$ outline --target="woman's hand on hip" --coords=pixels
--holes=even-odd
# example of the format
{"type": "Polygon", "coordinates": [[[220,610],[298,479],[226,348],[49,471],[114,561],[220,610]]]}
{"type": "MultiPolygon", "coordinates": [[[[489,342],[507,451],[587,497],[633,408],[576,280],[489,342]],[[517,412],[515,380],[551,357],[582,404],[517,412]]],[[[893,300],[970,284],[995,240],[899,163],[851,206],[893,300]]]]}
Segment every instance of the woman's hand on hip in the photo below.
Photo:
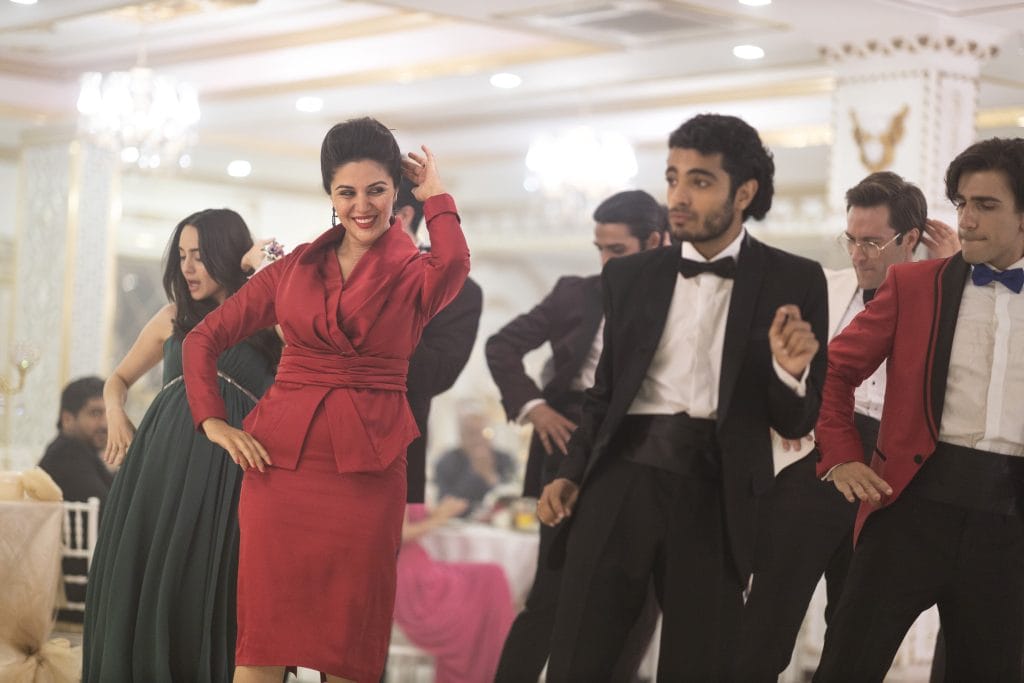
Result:
{"type": "Polygon", "coordinates": [[[115,469],[120,466],[124,459],[135,433],[135,427],[122,409],[115,411],[109,411],[107,415],[108,429],[108,436],[103,458],[107,465],[115,469]]]}
{"type": "Polygon", "coordinates": [[[261,472],[265,472],[266,467],[272,464],[269,455],[263,446],[251,435],[243,430],[236,429],[223,420],[216,418],[209,418],[202,423],[203,430],[209,440],[225,449],[231,459],[244,470],[255,468],[261,472]]]}

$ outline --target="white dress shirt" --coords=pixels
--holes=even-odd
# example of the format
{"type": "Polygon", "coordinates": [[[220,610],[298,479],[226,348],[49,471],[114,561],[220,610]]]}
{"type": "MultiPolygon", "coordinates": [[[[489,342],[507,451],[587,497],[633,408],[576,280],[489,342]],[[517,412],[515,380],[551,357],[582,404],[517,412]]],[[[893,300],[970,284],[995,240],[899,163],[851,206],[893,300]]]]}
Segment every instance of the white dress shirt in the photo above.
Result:
{"type": "MultiPolygon", "coordinates": [[[[685,412],[692,417],[714,419],[717,415],[719,384],[726,325],[734,280],[706,273],[689,278],[677,275],[674,292],[663,331],[644,380],[628,411],[629,414],[671,414],[685,412]]],[[[681,247],[683,259],[707,262],[733,257],[739,261],[739,253],[745,234],[744,229],[736,239],[712,259],[705,259],[690,242],[684,242],[681,247]]],[[[800,381],[795,380],[773,361],[776,372],[783,381],[802,396],[807,372],[800,381]]]]}
{"type": "Polygon", "coordinates": [[[596,370],[603,348],[603,333],[605,320],[603,316],[602,317],[587,354],[582,363],[576,375],[570,384],[570,388],[574,391],[583,391],[593,386],[595,378],[596,370]]]}
{"type": "MultiPolygon", "coordinates": [[[[1014,293],[1003,284],[994,281],[984,286],[977,286],[968,281],[965,285],[953,340],[939,439],[943,442],[1007,455],[1024,456],[1024,293],[1014,293]]],[[[1013,264],[1012,268],[1024,266],[1023,259],[1013,264]]]]}
{"type": "MultiPolygon", "coordinates": [[[[862,383],[855,391],[855,412],[879,420],[881,419],[885,393],[886,381],[886,364],[884,360],[873,374],[862,383]]],[[[858,313],[866,309],[863,299],[863,289],[858,288],[849,305],[843,317],[839,327],[840,331],[846,328],[858,313]]]]}

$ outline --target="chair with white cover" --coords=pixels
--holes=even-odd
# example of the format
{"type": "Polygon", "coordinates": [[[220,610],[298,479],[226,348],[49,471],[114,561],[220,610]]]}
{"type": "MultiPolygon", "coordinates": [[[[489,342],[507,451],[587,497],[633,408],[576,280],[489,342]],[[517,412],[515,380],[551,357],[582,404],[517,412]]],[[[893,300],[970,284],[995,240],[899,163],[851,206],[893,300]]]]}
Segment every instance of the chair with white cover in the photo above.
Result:
{"type": "Polygon", "coordinates": [[[85,502],[63,501],[64,513],[62,529],[62,555],[64,559],[64,580],[69,596],[62,609],[72,612],[85,612],[84,591],[97,540],[100,502],[98,498],[92,497],[85,502]],[[71,600],[71,595],[81,595],[83,600],[71,600]],[[69,586],[82,586],[80,590],[69,591],[69,586]]]}

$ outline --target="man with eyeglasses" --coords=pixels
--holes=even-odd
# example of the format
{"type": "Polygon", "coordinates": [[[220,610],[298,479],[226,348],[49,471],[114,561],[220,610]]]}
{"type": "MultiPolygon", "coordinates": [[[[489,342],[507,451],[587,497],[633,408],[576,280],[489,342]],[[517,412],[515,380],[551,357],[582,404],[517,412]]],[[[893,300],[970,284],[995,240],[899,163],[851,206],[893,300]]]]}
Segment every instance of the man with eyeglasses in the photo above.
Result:
{"type": "MultiPolygon", "coordinates": [[[[755,572],[748,601],[745,606],[737,679],[747,681],[775,681],[789,664],[801,624],[817,584],[824,573],[827,590],[826,622],[830,621],[839,598],[853,551],[852,536],[856,505],[845,500],[835,487],[816,478],[812,436],[800,441],[785,440],[772,433],[776,482],[761,508],[763,521],[759,533],[763,547],[770,549],[769,561],[755,572]]],[[[931,259],[951,255],[960,249],[955,232],[942,222],[927,218],[926,200],[920,189],[891,171],[870,174],[846,193],[847,227],[836,239],[850,256],[852,268],[826,272],[829,297],[829,334],[835,336],[863,311],[893,264],[912,261],[917,244],[924,243],[931,259]]],[[[855,392],[854,421],[863,446],[863,461],[868,463],[876,443],[885,389],[886,373],[884,362],[855,392]]]]}
{"type": "Polygon", "coordinates": [[[1024,358],[1020,351],[1024,321],[1024,139],[991,139],[973,144],[953,160],[945,174],[946,195],[956,207],[962,251],[948,259],[893,265],[871,304],[830,344],[827,376],[816,434],[822,458],[817,468],[848,501],[860,501],[854,532],[856,547],[842,596],[826,632],[824,651],[814,681],[882,681],[905,634],[921,612],[937,604],[946,644],[945,681],[1021,681],[1024,638],[1024,525],[1021,520],[1024,449],[1024,358]],[[856,386],[885,361],[888,380],[878,442],[869,466],[861,461],[861,440],[851,417],[856,386]]]}

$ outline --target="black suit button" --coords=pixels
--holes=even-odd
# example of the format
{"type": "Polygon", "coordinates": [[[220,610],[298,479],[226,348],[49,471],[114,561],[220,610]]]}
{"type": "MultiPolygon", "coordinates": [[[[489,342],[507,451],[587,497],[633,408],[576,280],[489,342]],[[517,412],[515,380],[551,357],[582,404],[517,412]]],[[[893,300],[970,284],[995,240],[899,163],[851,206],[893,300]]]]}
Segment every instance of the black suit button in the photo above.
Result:
{"type": "Polygon", "coordinates": [[[917,464],[921,464],[923,461],[923,456],[919,454],[915,454],[913,457],[914,462],[917,464]]]}

